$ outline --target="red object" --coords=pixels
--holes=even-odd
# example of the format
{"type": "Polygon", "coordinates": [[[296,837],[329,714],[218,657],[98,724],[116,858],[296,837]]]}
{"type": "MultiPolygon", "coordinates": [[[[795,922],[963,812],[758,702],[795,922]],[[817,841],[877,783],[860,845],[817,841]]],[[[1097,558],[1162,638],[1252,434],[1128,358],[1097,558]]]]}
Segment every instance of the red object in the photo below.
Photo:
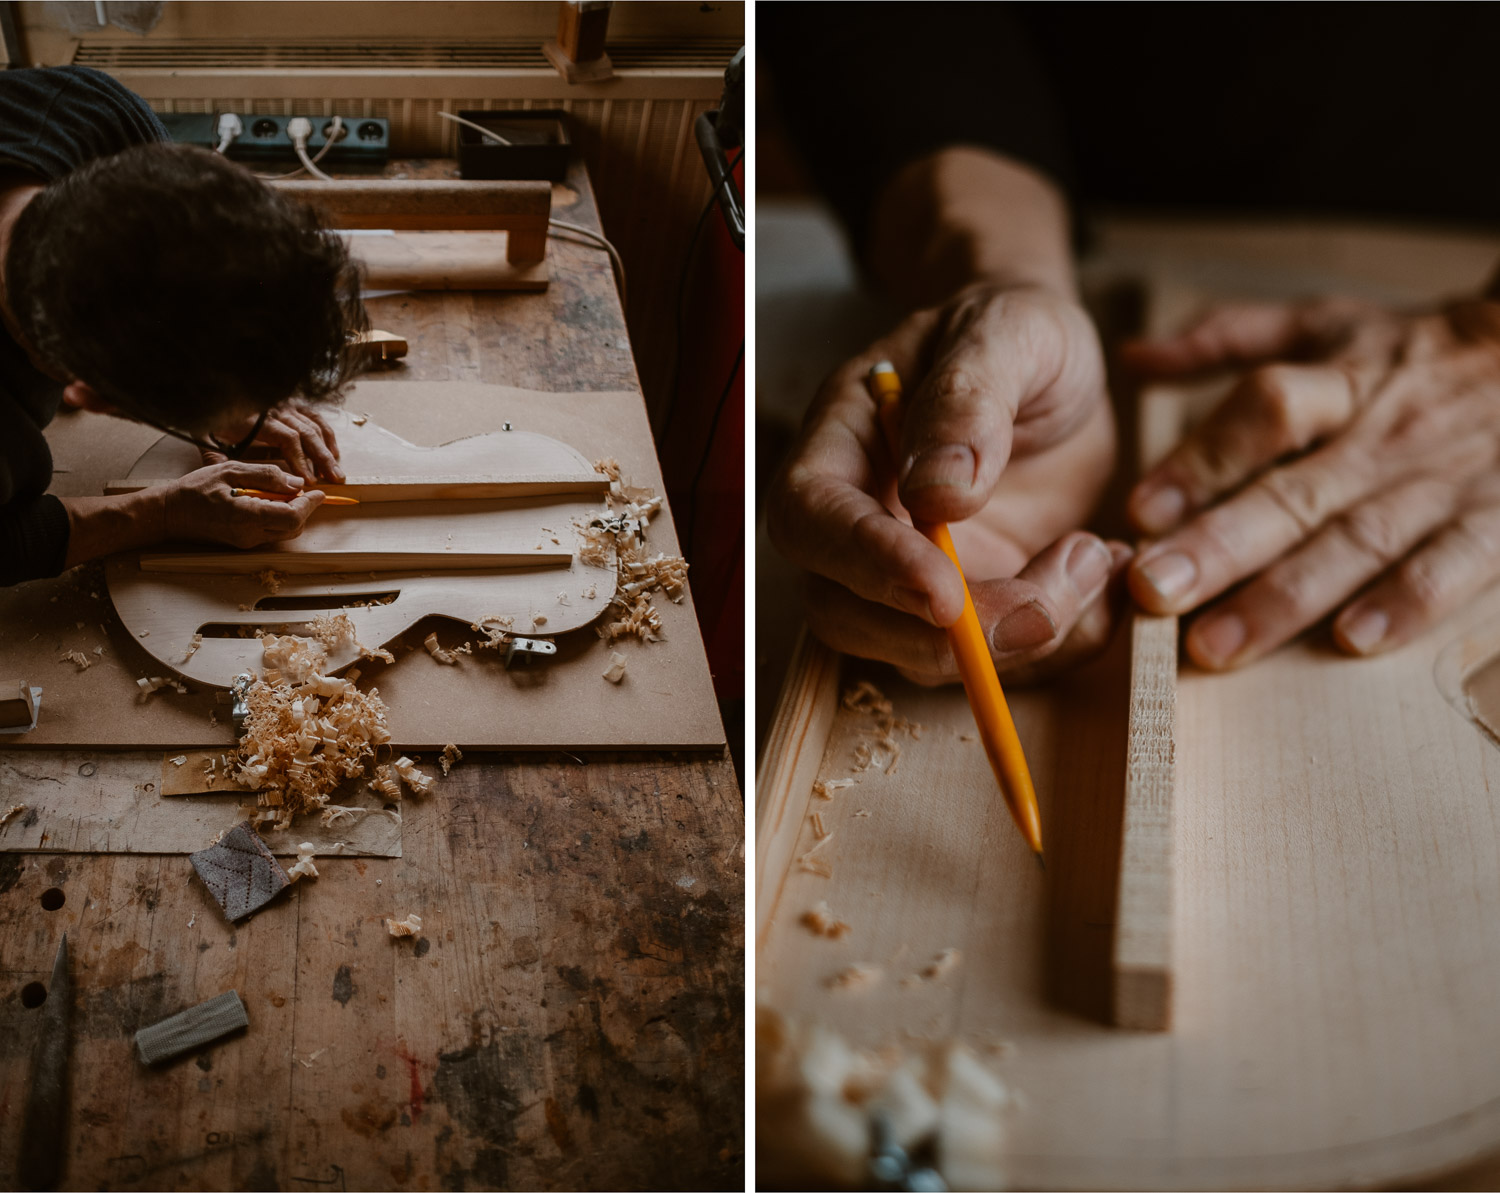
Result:
{"type": "MultiPolygon", "coordinates": [[[[716,203],[695,243],[688,268],[682,304],[682,327],[675,399],[660,438],[664,480],[689,567],[691,589],[717,695],[721,701],[744,697],[745,605],[745,254],[734,245],[716,203]]],[[[743,191],[744,156],[733,170],[736,185],[743,191]]]]}

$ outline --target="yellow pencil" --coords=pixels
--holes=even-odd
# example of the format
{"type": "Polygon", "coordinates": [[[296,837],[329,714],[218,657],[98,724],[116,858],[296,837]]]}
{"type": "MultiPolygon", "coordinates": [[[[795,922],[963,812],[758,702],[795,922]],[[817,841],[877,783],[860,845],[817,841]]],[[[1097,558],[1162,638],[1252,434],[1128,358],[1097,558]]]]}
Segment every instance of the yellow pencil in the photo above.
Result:
{"type": "MultiPolygon", "coordinates": [[[[959,620],[948,631],[962,680],[988,758],[1016,824],[1040,862],[1043,858],[1040,822],[1035,793],[1027,764],[947,524],[914,521],[915,526],[947,555],[957,569],[964,589],[964,610],[959,620]]],[[[901,382],[892,363],[883,360],[871,368],[869,383],[893,459],[898,459],[901,382]]]]}
{"type": "MultiPolygon", "coordinates": [[[[265,491],[248,488],[232,488],[231,495],[286,502],[294,499],[301,494],[296,492],[288,493],[265,491]]],[[[332,506],[351,506],[360,504],[359,499],[348,497],[326,495],[322,504],[332,506]]]]}

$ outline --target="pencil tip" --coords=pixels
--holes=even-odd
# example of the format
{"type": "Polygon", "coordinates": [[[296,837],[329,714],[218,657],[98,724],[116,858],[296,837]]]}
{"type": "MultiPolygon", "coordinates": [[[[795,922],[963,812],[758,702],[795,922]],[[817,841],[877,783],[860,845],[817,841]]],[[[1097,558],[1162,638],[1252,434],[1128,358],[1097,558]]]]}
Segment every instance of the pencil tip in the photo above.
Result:
{"type": "Polygon", "coordinates": [[[1036,851],[1034,855],[1035,856],[1040,868],[1045,872],[1046,868],[1043,853],[1040,851],[1036,851]]]}

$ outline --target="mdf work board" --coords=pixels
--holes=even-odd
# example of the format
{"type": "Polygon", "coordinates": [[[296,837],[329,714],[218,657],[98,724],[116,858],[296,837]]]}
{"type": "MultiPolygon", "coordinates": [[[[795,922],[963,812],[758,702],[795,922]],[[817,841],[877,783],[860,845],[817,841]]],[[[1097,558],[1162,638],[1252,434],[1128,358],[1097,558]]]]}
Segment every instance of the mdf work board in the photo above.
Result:
{"type": "MultiPolygon", "coordinates": [[[[714,748],[724,740],[690,596],[677,605],[662,596],[654,601],[667,630],[662,642],[621,641],[613,647],[627,658],[627,677],[618,687],[601,678],[610,654],[589,628],[559,639],[559,654],[542,669],[508,671],[487,650],[454,666],[438,665],[420,644],[430,629],[449,647],[472,635],[464,623],[423,622],[403,637],[395,666],[363,662],[361,684],[375,684],[388,705],[395,744],[418,749],[486,747],[527,748],[714,748]]],[[[9,668],[44,676],[45,712],[36,730],[6,740],[16,746],[58,745],[186,747],[226,745],[233,741],[224,700],[217,692],[157,693],[142,703],[134,680],[163,671],[119,625],[96,569],[78,569],[53,581],[36,582],[0,592],[0,656],[9,668]],[[74,648],[95,662],[83,672],[61,657],[74,648]]],[[[436,445],[510,425],[567,442],[589,459],[617,458],[629,483],[663,492],[644,406],[636,393],[542,394],[483,384],[362,381],[351,390],[345,405],[414,444],[436,445]]],[[[48,436],[58,465],[73,491],[99,492],[107,481],[129,476],[140,439],[126,434],[115,449],[96,415],[61,418],[48,436]]],[[[679,544],[666,506],[647,532],[650,551],[676,555],[679,544]]],[[[191,467],[194,449],[184,444],[179,466],[191,467]]]]}

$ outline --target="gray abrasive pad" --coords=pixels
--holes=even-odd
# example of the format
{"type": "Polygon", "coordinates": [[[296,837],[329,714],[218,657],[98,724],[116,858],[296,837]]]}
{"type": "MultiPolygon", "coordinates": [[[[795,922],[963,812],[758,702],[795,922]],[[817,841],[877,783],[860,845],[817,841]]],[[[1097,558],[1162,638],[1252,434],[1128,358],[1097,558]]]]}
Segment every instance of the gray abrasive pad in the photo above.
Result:
{"type": "Polygon", "coordinates": [[[190,859],[199,876],[221,906],[230,922],[237,922],[262,907],[290,884],[288,876],[250,822],[246,821],[227,832],[219,842],[207,849],[190,854],[190,859]]]}
{"type": "Polygon", "coordinates": [[[138,1031],[135,1040],[142,1061],[149,1066],[193,1050],[234,1031],[248,1027],[248,1016],[236,991],[232,990],[138,1031]]]}

